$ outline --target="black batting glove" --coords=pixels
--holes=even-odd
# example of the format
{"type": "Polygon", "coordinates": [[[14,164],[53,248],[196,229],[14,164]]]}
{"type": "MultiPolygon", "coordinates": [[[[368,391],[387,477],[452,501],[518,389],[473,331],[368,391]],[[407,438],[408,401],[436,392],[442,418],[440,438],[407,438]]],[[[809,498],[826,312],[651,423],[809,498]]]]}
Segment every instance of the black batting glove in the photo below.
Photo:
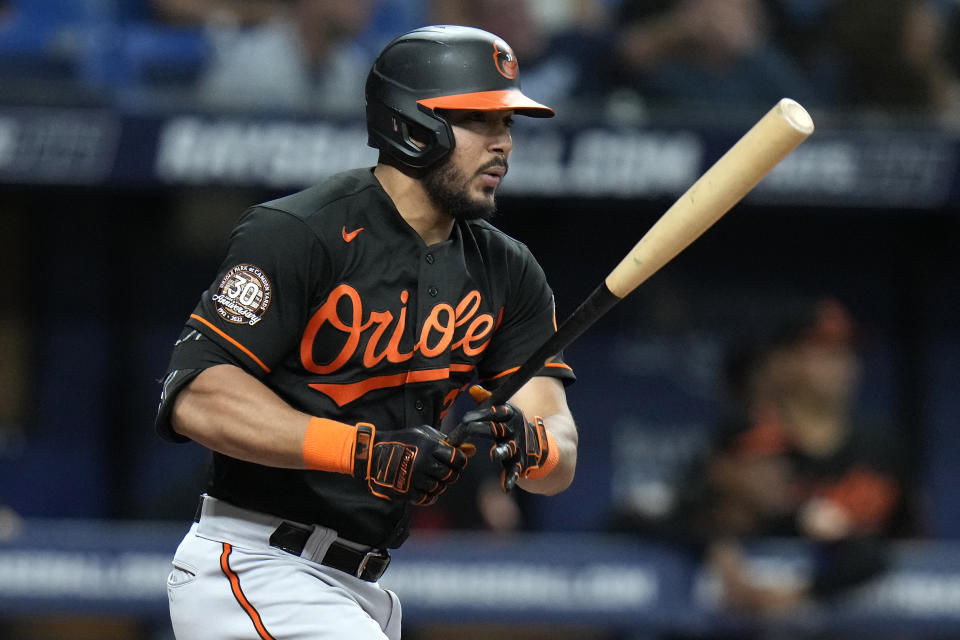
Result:
{"type": "Polygon", "coordinates": [[[359,423],[355,450],[354,477],[366,482],[371,493],[383,499],[408,501],[416,505],[428,505],[434,503],[447,487],[458,479],[468,460],[467,452],[449,444],[442,433],[432,427],[425,425],[378,433],[373,425],[366,423],[359,423]]]}
{"type": "Polygon", "coordinates": [[[520,409],[509,403],[476,409],[463,415],[460,423],[450,432],[449,441],[454,443],[463,442],[474,437],[490,438],[494,443],[490,451],[491,459],[501,467],[501,486],[505,492],[509,492],[515,485],[518,479],[538,469],[547,460],[549,449],[546,431],[542,418],[536,417],[531,421],[527,421],[520,409]]]}

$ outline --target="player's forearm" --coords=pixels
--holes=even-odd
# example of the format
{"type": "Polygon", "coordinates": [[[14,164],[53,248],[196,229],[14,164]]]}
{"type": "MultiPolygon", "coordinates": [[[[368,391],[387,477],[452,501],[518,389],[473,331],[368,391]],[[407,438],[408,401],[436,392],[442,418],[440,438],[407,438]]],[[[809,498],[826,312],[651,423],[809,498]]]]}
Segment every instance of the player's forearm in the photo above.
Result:
{"type": "Polygon", "coordinates": [[[577,458],[578,436],[576,427],[572,416],[567,412],[563,412],[544,417],[544,424],[558,450],[558,459],[557,466],[547,475],[538,479],[524,478],[518,479],[518,485],[527,492],[551,495],[567,490],[574,478],[577,458]]]}
{"type": "Polygon", "coordinates": [[[563,383],[559,379],[537,375],[529,381],[511,398],[511,402],[522,410],[527,419],[537,416],[543,418],[545,427],[556,447],[556,466],[545,475],[534,478],[521,478],[518,482],[519,486],[529,492],[548,495],[556,494],[566,489],[572,483],[576,466],[578,439],[578,434],[574,420],[567,404],[563,383]]]}
{"type": "Polygon", "coordinates": [[[203,371],[176,398],[172,413],[171,424],[177,432],[217,452],[250,462],[281,468],[305,468],[303,453],[304,437],[311,417],[290,407],[286,402],[255,378],[237,367],[229,365],[218,365],[203,371]]]}

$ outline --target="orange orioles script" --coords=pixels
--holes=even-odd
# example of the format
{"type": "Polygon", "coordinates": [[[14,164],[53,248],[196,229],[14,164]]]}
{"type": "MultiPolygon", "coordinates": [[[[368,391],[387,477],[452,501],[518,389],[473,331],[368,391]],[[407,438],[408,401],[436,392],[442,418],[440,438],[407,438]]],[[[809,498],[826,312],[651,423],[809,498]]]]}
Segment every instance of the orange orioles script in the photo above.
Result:
{"type": "MultiPolygon", "coordinates": [[[[311,317],[305,329],[300,346],[301,363],[306,370],[316,374],[330,374],[339,370],[355,356],[365,333],[369,335],[362,353],[362,367],[370,369],[384,360],[397,364],[410,360],[416,351],[427,357],[436,357],[446,352],[459,350],[467,357],[477,356],[487,347],[495,324],[493,316],[487,313],[478,313],[482,297],[478,290],[469,291],[458,304],[438,303],[432,308],[424,323],[415,346],[409,351],[401,351],[400,346],[406,327],[408,291],[400,292],[401,307],[397,316],[391,311],[371,311],[365,319],[361,295],[351,286],[342,283],[334,289],[321,307],[311,317]],[[336,356],[328,364],[317,363],[313,358],[313,346],[319,331],[326,324],[343,334],[344,342],[336,356]],[[341,318],[337,311],[343,299],[348,301],[347,318],[341,318]]],[[[353,401],[371,390],[412,382],[448,378],[450,369],[446,368],[383,376],[354,384],[313,384],[309,386],[328,394],[340,405],[353,401]]],[[[450,365],[452,369],[471,370],[473,365],[450,365]]]]}

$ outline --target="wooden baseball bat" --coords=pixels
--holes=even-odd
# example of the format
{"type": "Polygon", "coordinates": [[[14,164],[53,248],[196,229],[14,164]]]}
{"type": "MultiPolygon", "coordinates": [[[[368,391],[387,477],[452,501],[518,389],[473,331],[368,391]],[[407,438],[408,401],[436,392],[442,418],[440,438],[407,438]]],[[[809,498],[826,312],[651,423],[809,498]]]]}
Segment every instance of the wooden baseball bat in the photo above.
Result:
{"type": "Polygon", "coordinates": [[[596,289],[561,325],[556,333],[530,357],[524,365],[504,379],[486,402],[490,404],[501,404],[506,401],[543,367],[546,362],[570,344],[598,319],[695,240],[746,195],[770,171],[814,131],[813,121],[805,109],[793,100],[784,97],[771,109],[692,185],[680,197],[656,222],[596,289]]]}

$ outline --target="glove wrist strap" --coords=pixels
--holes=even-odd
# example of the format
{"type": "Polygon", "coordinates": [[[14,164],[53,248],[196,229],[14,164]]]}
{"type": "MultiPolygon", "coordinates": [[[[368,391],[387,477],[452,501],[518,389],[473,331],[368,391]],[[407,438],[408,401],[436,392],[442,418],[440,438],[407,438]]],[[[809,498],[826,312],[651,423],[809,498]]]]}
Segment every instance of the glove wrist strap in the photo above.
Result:
{"type": "MultiPolygon", "coordinates": [[[[548,475],[558,466],[560,457],[560,452],[555,440],[550,432],[545,430],[545,438],[547,450],[546,458],[541,462],[539,466],[530,468],[524,473],[524,477],[528,479],[539,479],[548,475]]],[[[542,418],[535,416],[534,420],[542,424],[542,418]]]]}
{"type": "Polygon", "coordinates": [[[371,454],[376,430],[373,424],[360,422],[356,425],[356,436],[354,449],[352,453],[353,461],[352,471],[355,478],[359,480],[367,480],[370,476],[370,470],[372,458],[371,454]]]}

